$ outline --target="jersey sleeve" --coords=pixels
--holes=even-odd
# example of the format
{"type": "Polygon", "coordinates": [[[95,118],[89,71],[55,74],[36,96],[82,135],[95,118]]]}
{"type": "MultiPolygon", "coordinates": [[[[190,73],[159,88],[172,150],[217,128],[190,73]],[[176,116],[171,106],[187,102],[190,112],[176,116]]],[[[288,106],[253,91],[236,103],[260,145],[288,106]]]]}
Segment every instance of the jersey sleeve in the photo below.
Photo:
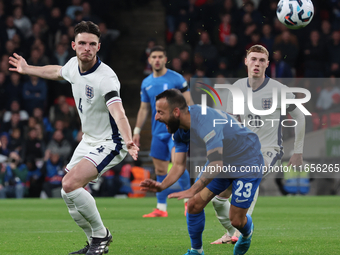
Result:
{"type": "Polygon", "coordinates": [[[147,93],[145,83],[143,80],[141,87],[141,91],[140,94],[141,98],[141,102],[150,103],[150,99],[147,93]]]}
{"type": "Polygon", "coordinates": [[[71,74],[71,68],[75,66],[74,65],[78,66],[78,63],[75,63],[76,59],[75,58],[77,57],[74,57],[70,59],[61,69],[60,74],[63,78],[64,79],[71,83],[71,77],[70,72],[71,74]]]}
{"type": "Polygon", "coordinates": [[[181,75],[179,75],[179,79],[178,77],[176,85],[175,87],[181,91],[182,93],[189,90],[188,84],[184,77],[181,75]]]}
{"type": "Polygon", "coordinates": [[[114,103],[121,102],[121,99],[119,93],[120,87],[120,83],[117,76],[113,74],[112,75],[102,78],[101,82],[100,83],[100,93],[104,98],[107,106],[108,106],[114,103]]]}
{"type": "Polygon", "coordinates": [[[187,152],[188,152],[189,148],[189,143],[183,142],[180,138],[179,134],[177,132],[172,136],[173,142],[174,140],[175,151],[176,153],[187,152]]]}
{"type": "Polygon", "coordinates": [[[223,143],[222,140],[224,139],[223,130],[223,126],[225,125],[217,125],[214,127],[206,124],[209,123],[213,123],[213,116],[206,115],[204,116],[199,114],[195,114],[191,120],[192,124],[191,123],[191,128],[194,128],[199,138],[203,140],[206,145],[206,150],[208,151],[219,147],[223,147],[223,143]]]}
{"type": "MultiPolygon", "coordinates": [[[[290,105],[288,104],[287,103],[286,108],[288,111],[289,112],[293,111],[296,107],[296,105],[292,104],[294,105],[290,105]]],[[[295,97],[295,95],[291,92],[290,92],[286,94],[286,99],[294,99],[295,97]]],[[[281,102],[282,95],[280,95],[281,97],[279,102],[281,102]]],[[[278,107],[282,107],[280,105],[282,104],[278,104],[278,107]]],[[[289,88],[287,87],[289,86],[283,85],[284,87],[289,88]]]]}

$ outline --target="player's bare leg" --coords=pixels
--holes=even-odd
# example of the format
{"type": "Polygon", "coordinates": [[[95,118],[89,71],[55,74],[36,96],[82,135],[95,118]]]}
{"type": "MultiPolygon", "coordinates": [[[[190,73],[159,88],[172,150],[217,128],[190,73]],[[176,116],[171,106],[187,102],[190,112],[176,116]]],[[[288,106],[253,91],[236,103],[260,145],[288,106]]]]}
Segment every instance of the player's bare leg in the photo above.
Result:
{"type": "Polygon", "coordinates": [[[112,238],[111,234],[104,226],[92,195],[83,188],[86,184],[97,177],[98,173],[96,167],[89,161],[83,158],[79,163],[68,172],[63,179],[62,184],[63,187],[62,192],[62,196],[69,209],[70,214],[75,221],[84,231],[89,241],[90,245],[86,254],[95,254],[99,249],[103,248],[103,252],[111,242],[112,238]],[[99,245],[103,242],[105,242],[104,248],[99,245]]]}
{"type": "MultiPolygon", "coordinates": [[[[168,191],[164,190],[161,192],[156,193],[157,199],[157,205],[156,209],[152,212],[148,214],[143,215],[143,217],[166,217],[168,216],[167,209],[167,205],[166,201],[167,197],[167,192],[168,191]]],[[[152,158],[155,169],[156,177],[157,175],[157,181],[161,183],[164,179],[166,177],[169,163],[169,161],[159,160],[161,159],[152,158]]]]}

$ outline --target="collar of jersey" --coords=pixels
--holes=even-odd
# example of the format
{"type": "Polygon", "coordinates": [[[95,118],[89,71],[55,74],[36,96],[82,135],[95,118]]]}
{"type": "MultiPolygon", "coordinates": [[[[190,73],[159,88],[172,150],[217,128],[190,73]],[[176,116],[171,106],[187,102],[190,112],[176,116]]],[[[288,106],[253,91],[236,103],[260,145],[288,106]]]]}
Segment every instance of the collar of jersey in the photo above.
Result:
{"type": "Polygon", "coordinates": [[[80,72],[80,69],[78,65],[78,68],[79,74],[82,76],[89,74],[95,71],[101,63],[101,61],[97,55],[97,61],[93,67],[87,71],[83,73],[80,72]]]}
{"type": "MultiPolygon", "coordinates": [[[[262,83],[260,87],[259,87],[255,90],[251,90],[254,92],[256,92],[260,90],[261,89],[266,86],[269,81],[270,77],[266,75],[265,74],[265,79],[263,83],[262,83]]],[[[249,82],[249,77],[247,80],[247,87],[250,87],[249,82]]]]}

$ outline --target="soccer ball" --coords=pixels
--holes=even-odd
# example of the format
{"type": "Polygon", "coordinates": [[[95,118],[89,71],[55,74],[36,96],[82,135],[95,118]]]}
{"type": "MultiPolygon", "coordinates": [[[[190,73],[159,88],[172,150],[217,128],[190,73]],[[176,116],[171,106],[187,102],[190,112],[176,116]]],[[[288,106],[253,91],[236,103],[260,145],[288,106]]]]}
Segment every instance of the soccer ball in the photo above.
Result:
{"type": "Polygon", "coordinates": [[[313,3],[309,0],[280,0],[277,6],[277,11],[276,11],[279,21],[287,27],[291,29],[299,29],[304,27],[310,23],[314,14],[314,10],[313,3]]]}

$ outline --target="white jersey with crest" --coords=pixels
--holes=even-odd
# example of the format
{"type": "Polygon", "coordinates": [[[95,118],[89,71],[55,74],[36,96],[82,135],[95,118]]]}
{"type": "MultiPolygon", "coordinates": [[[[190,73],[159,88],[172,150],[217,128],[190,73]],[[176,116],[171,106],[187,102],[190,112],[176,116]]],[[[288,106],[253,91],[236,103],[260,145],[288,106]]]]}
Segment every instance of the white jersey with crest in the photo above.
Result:
{"type": "Polygon", "coordinates": [[[119,96],[120,84],[117,76],[111,68],[98,59],[96,64],[91,69],[84,73],[80,73],[78,65],[77,57],[73,57],[61,68],[61,75],[63,78],[71,83],[73,95],[79,115],[81,120],[83,136],[83,140],[88,143],[95,143],[99,141],[113,140],[116,144],[118,142],[123,142],[117,126],[108,109],[109,105],[116,102],[122,102],[119,96]],[[111,98],[106,102],[105,95],[116,90],[115,96],[111,98]]]}
{"type": "MultiPolygon", "coordinates": [[[[278,151],[282,151],[282,128],[281,121],[286,117],[281,115],[281,88],[288,87],[268,77],[267,76],[259,88],[252,92],[253,106],[256,110],[267,110],[272,107],[273,97],[273,88],[277,88],[277,105],[276,109],[272,114],[266,115],[256,115],[249,110],[248,103],[248,90],[251,90],[248,78],[241,79],[235,82],[233,86],[237,86],[241,89],[244,96],[244,115],[240,116],[242,122],[252,131],[258,135],[262,149],[267,148],[272,148],[278,151]]],[[[229,92],[227,103],[227,112],[233,114],[233,101],[232,94],[229,92]]],[[[287,99],[292,99],[296,97],[293,93],[289,92],[286,96],[287,99]]]]}

